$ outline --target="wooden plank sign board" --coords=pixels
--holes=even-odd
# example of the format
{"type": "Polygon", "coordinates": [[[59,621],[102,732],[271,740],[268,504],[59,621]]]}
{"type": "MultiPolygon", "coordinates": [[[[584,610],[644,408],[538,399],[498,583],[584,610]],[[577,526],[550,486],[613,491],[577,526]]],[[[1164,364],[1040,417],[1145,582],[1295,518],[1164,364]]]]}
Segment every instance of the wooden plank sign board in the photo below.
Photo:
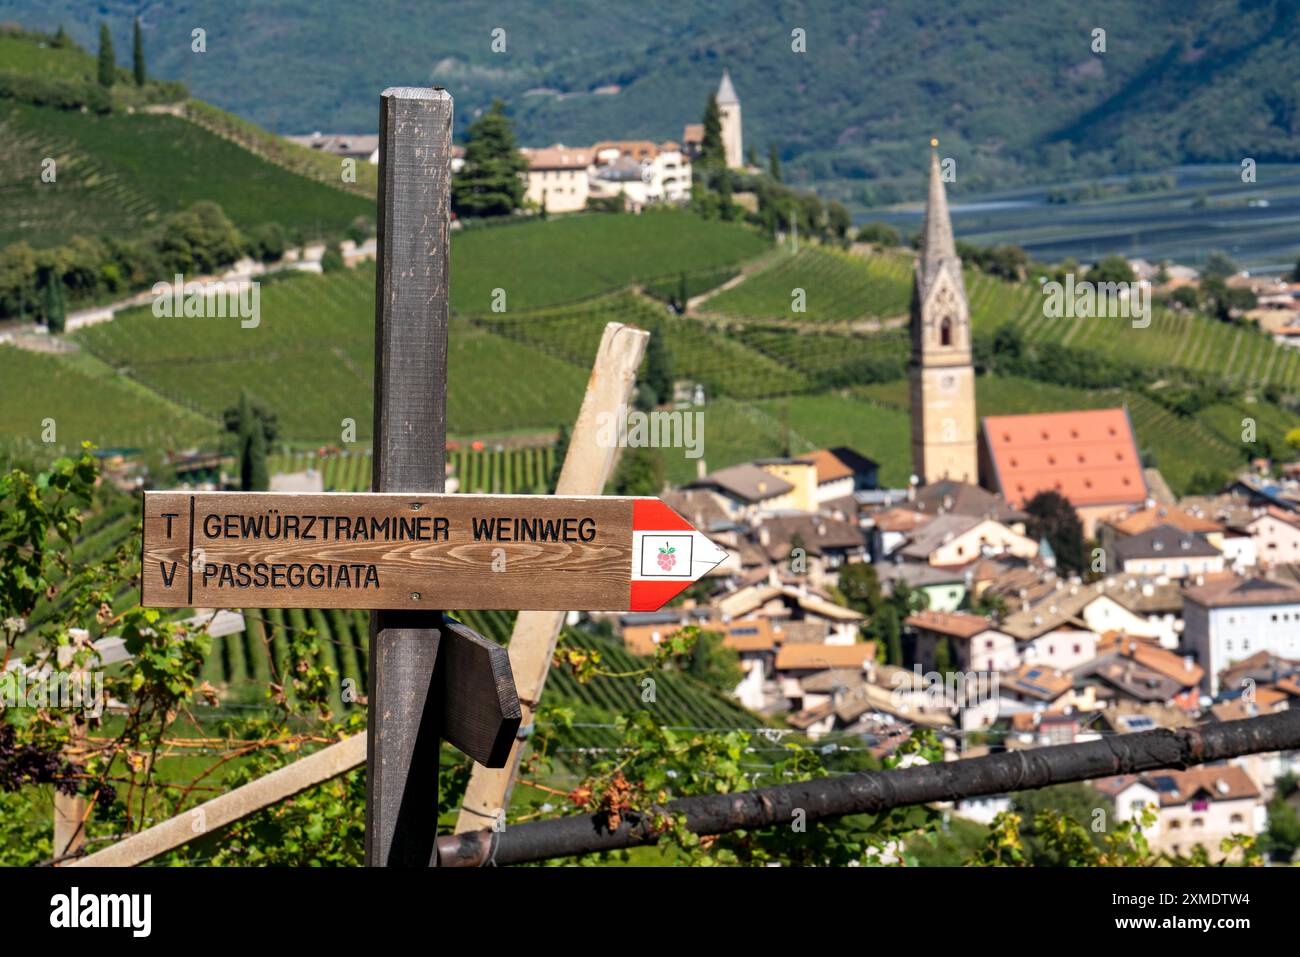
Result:
{"type": "Polygon", "coordinates": [[[384,493],[334,493],[144,492],[142,605],[153,607],[299,607],[303,608],[642,611],[656,610],[726,558],[726,553],[656,498],[384,493]]]}

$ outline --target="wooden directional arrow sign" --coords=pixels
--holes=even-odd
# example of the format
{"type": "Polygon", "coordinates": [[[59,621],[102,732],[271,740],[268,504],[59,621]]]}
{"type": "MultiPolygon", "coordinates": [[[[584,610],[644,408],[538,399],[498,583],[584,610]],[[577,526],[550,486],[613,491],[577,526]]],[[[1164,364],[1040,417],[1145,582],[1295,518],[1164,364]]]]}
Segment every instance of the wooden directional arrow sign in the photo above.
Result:
{"type": "Polygon", "coordinates": [[[390,493],[325,494],[145,492],[142,604],[155,607],[290,607],[375,609],[656,610],[722,561],[727,554],[657,498],[475,495],[429,495],[390,493]]]}

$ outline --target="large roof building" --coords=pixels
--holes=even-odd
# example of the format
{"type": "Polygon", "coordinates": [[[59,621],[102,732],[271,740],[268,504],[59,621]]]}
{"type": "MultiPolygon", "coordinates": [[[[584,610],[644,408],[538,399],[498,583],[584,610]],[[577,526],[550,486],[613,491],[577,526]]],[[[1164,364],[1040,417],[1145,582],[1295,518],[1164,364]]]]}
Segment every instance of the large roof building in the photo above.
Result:
{"type": "Polygon", "coordinates": [[[1021,507],[1042,491],[1056,491],[1071,502],[1079,514],[1086,535],[1093,536],[1098,521],[1143,504],[1148,494],[1135,435],[1126,408],[985,417],[980,440],[984,485],[1000,493],[1014,506],[1021,507]]]}

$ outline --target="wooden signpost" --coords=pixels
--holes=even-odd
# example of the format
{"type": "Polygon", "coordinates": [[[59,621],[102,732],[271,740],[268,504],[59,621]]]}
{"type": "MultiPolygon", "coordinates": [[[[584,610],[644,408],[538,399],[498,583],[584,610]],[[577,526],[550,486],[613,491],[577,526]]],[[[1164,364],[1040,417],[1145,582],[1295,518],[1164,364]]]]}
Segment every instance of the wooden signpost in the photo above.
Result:
{"type": "MultiPolygon", "coordinates": [[[[158,607],[273,607],[371,609],[368,703],[366,861],[370,866],[437,865],[438,759],[443,738],[491,769],[507,766],[522,715],[506,650],[443,614],[446,609],[581,610],[655,610],[723,560],[726,554],[656,498],[444,495],[452,98],[442,89],[390,88],[381,95],[378,209],[373,492],[360,494],[326,494],[145,492],[142,605],[158,607]]],[[[480,388],[509,389],[510,382],[479,384],[480,388]]]]}
{"type": "Polygon", "coordinates": [[[341,494],[211,492],[145,492],[142,603],[154,607],[298,607],[307,608],[577,610],[656,610],[726,558],[726,553],[656,498],[374,493],[341,494]]]}

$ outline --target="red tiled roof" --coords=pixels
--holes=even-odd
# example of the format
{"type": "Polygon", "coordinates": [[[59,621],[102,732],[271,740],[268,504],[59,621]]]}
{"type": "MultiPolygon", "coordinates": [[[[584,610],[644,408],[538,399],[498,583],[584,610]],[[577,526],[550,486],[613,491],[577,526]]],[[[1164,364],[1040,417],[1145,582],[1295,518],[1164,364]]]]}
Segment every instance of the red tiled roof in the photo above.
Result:
{"type": "Polygon", "coordinates": [[[523,150],[531,170],[548,169],[584,169],[592,163],[594,155],[590,148],[572,148],[560,146],[523,150]]]}
{"type": "Polygon", "coordinates": [[[985,417],[983,424],[984,439],[994,464],[994,477],[1007,501],[1020,507],[1041,491],[1055,490],[1076,506],[1142,503],[1148,493],[1135,439],[1125,408],[1052,413],[985,417]]]}
{"type": "Polygon", "coordinates": [[[991,622],[983,616],[957,612],[941,612],[925,609],[905,618],[905,625],[959,638],[968,639],[994,628],[991,622]]]}

